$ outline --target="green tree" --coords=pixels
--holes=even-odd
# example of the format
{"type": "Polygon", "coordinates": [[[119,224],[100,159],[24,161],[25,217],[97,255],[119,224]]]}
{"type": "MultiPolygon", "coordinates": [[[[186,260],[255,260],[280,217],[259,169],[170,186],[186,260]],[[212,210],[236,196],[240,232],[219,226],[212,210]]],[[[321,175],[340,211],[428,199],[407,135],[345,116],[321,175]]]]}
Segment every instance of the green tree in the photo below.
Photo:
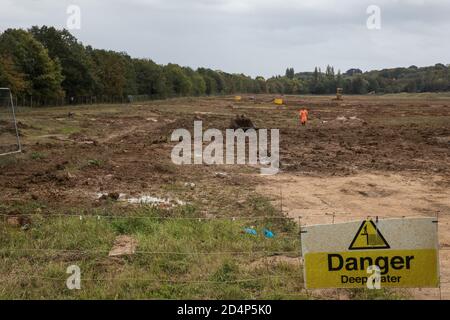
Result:
{"type": "Polygon", "coordinates": [[[193,94],[196,96],[201,96],[205,94],[206,92],[206,83],[204,79],[200,74],[196,73],[194,73],[191,77],[191,81],[193,85],[193,94]]]}
{"type": "Polygon", "coordinates": [[[136,77],[137,93],[140,94],[148,95],[154,98],[163,98],[167,95],[166,81],[165,77],[163,73],[163,68],[155,63],[151,60],[147,59],[133,59],[133,63],[136,77]]]}
{"type": "Polygon", "coordinates": [[[188,76],[184,72],[182,68],[178,65],[174,64],[169,64],[163,68],[168,90],[170,96],[186,96],[190,94],[192,89],[192,83],[188,76]]]}
{"type": "Polygon", "coordinates": [[[295,73],[294,68],[290,68],[286,69],[285,77],[286,76],[287,78],[292,80],[293,78],[294,80],[295,73]]]}
{"type": "Polygon", "coordinates": [[[255,80],[256,84],[256,88],[255,93],[267,93],[267,84],[265,79],[263,78],[265,77],[257,76],[255,80]]]}
{"type": "Polygon", "coordinates": [[[362,76],[358,75],[352,79],[352,93],[355,94],[365,94],[367,93],[368,83],[362,76]]]}
{"type": "Polygon", "coordinates": [[[14,70],[19,74],[24,75],[23,81],[30,84],[22,87],[24,91],[19,93],[31,94],[38,99],[50,99],[62,97],[64,93],[61,86],[63,79],[59,62],[51,59],[43,45],[39,42],[29,33],[23,30],[17,29],[9,29],[0,35],[0,55],[4,57],[11,57],[14,70]]]}
{"type": "Polygon", "coordinates": [[[26,81],[26,75],[19,71],[17,69],[11,56],[6,56],[0,55],[0,87],[9,87],[14,94],[19,94],[28,91],[30,88],[30,83],[26,81]]]}
{"type": "Polygon", "coordinates": [[[376,78],[370,77],[368,80],[368,91],[371,92],[378,92],[380,88],[379,84],[376,78]]]}
{"type": "Polygon", "coordinates": [[[342,88],[343,86],[343,78],[340,70],[338,70],[338,73],[336,77],[336,88],[342,88]]]}
{"type": "Polygon", "coordinates": [[[64,78],[62,86],[68,96],[89,95],[95,93],[95,87],[94,78],[92,72],[92,61],[88,55],[84,46],[71,34],[66,30],[58,30],[53,27],[44,26],[40,27],[34,26],[28,31],[40,42],[41,42],[48,51],[51,58],[60,62],[64,78]]]}
{"type": "Polygon", "coordinates": [[[98,95],[103,95],[111,97],[114,96],[124,96],[126,93],[127,84],[126,71],[126,66],[120,54],[112,51],[100,50],[95,49],[91,51],[91,56],[95,64],[94,69],[95,69],[94,73],[97,80],[97,85],[98,89],[97,91],[98,95]]]}

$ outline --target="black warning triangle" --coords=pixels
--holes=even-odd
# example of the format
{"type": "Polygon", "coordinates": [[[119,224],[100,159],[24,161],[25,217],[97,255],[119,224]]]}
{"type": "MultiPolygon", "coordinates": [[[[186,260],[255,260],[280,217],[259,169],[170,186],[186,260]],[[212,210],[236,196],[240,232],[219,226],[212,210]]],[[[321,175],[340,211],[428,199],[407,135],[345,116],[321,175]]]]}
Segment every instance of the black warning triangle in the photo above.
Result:
{"type": "Polygon", "coordinates": [[[378,228],[372,220],[367,220],[362,223],[351,244],[348,250],[386,249],[389,249],[390,247],[378,228]]]}

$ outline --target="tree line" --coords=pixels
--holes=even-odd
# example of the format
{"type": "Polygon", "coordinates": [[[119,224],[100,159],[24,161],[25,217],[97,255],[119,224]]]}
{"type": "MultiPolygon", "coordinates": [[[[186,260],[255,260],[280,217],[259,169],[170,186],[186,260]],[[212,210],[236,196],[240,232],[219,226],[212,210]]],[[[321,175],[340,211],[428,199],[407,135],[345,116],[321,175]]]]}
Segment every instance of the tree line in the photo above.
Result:
{"type": "Polygon", "coordinates": [[[293,68],[288,68],[284,76],[273,77],[267,80],[267,86],[270,93],[299,94],[332,94],[336,93],[337,88],[342,88],[345,94],[390,93],[397,93],[406,92],[410,93],[431,92],[439,92],[450,91],[450,65],[438,64],[434,66],[420,68],[416,66],[411,66],[407,68],[396,68],[370,71],[364,72],[359,69],[351,69],[342,74],[338,69],[337,73],[332,66],[327,66],[325,72],[316,66],[314,72],[309,72],[295,73],[293,68]]]}
{"type": "Polygon", "coordinates": [[[266,79],[261,76],[254,78],[241,74],[232,74],[221,71],[204,68],[193,69],[175,64],[160,65],[149,59],[134,59],[124,52],[97,49],[82,44],[68,31],[45,26],[39,27],[35,26],[27,30],[19,29],[9,29],[0,34],[0,87],[10,87],[16,96],[32,96],[35,100],[68,99],[72,97],[105,96],[125,97],[143,95],[151,99],[160,99],[173,97],[252,93],[291,94],[334,94],[337,88],[343,88],[345,94],[363,94],[371,92],[384,93],[437,91],[450,91],[450,70],[448,65],[439,64],[432,67],[420,68],[416,67],[388,69],[363,73],[360,69],[351,69],[343,74],[328,65],[324,72],[318,67],[312,72],[295,73],[294,68],[288,68],[284,76],[277,76],[266,79]]]}
{"type": "Polygon", "coordinates": [[[45,26],[34,27],[28,30],[16,29],[9,29],[0,34],[0,86],[10,88],[17,95],[31,95],[37,100],[67,98],[85,96],[107,96],[126,97],[136,95],[145,95],[152,99],[160,99],[170,97],[193,96],[244,93],[265,93],[265,80],[261,77],[254,79],[242,74],[234,74],[203,68],[195,70],[175,64],[160,65],[149,59],[133,59],[127,53],[96,49],[82,44],[68,31],[45,26]]]}

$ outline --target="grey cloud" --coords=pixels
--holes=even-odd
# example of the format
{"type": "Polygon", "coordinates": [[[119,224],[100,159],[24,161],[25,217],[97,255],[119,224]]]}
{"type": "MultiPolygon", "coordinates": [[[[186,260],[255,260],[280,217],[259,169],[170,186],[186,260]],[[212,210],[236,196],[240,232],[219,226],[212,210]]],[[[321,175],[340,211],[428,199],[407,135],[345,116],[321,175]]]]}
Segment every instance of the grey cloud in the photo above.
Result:
{"type": "Polygon", "coordinates": [[[194,67],[204,66],[226,71],[268,76],[283,73],[286,67],[291,66],[298,70],[311,70],[316,66],[332,65],[343,70],[353,67],[358,67],[366,70],[385,67],[434,64],[438,62],[449,63],[450,46],[448,42],[450,5],[449,1],[426,0],[224,0],[36,0],[2,0],[2,10],[0,14],[0,28],[21,27],[44,24],[64,27],[67,16],[65,11],[68,4],[78,4],[82,10],[82,29],[73,32],[83,43],[102,48],[126,51],[133,56],[151,58],[159,63],[173,62],[194,67]],[[369,31],[366,27],[366,8],[372,4],[380,6],[382,15],[382,29],[369,31]]]}

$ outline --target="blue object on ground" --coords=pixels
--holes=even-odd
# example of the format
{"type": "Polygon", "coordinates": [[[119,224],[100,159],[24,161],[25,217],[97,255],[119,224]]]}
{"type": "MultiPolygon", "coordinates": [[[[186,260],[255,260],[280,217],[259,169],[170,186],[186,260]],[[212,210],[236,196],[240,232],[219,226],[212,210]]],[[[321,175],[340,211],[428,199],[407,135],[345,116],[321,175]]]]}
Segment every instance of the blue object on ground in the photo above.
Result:
{"type": "Polygon", "coordinates": [[[246,228],[245,231],[247,234],[256,235],[257,235],[257,231],[254,229],[250,228],[246,228]]]}
{"type": "Polygon", "coordinates": [[[264,229],[264,233],[265,237],[270,238],[274,238],[275,234],[274,236],[274,233],[267,229],[264,229]]]}

